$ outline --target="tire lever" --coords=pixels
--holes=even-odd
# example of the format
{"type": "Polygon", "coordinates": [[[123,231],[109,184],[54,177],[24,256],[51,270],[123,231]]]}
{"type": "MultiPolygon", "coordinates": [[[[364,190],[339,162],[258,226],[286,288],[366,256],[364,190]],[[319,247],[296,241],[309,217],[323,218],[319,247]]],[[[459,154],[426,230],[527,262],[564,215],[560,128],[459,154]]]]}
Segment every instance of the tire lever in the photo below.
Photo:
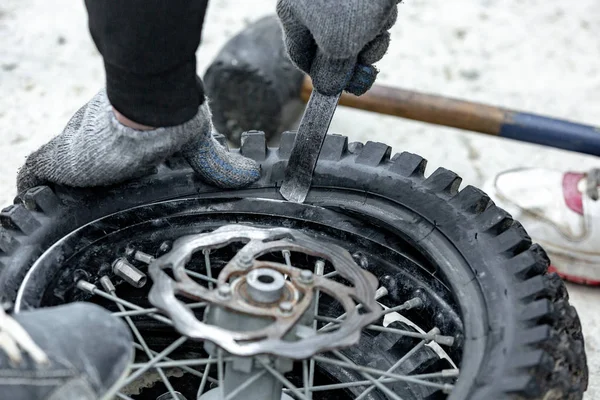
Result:
{"type": "Polygon", "coordinates": [[[298,203],[303,203],[308,195],[312,182],[313,173],[333,116],[335,112],[341,93],[329,96],[324,95],[313,89],[300,123],[285,172],[284,180],[280,189],[280,193],[286,200],[298,203]]]}

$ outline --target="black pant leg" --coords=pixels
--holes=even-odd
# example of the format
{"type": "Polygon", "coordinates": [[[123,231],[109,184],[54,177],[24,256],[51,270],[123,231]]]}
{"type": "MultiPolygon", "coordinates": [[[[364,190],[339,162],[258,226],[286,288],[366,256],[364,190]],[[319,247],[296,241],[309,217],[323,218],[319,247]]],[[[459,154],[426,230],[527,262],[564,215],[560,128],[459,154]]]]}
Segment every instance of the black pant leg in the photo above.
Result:
{"type": "Polygon", "coordinates": [[[177,125],[189,120],[197,113],[197,109],[204,100],[204,91],[202,83],[196,72],[196,62],[195,53],[200,42],[202,28],[208,0],[85,0],[89,18],[89,28],[94,41],[104,60],[108,98],[113,106],[123,115],[136,122],[151,126],[168,126],[177,125]]]}

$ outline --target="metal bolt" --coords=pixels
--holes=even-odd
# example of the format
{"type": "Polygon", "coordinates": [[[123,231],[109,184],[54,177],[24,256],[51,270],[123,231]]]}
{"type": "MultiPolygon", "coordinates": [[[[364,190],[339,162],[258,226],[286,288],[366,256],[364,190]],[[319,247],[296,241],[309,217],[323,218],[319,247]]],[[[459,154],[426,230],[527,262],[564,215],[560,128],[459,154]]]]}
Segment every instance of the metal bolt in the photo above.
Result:
{"type": "Polygon", "coordinates": [[[142,262],[146,264],[149,264],[153,262],[155,258],[152,256],[148,254],[141,251],[136,251],[134,254],[135,261],[136,260],[142,262]]]}
{"type": "Polygon", "coordinates": [[[312,271],[308,270],[302,270],[299,275],[299,280],[304,283],[309,283],[313,281],[313,275],[312,271]]]}
{"type": "Polygon", "coordinates": [[[292,312],[293,308],[293,304],[292,303],[288,301],[284,301],[284,302],[279,303],[279,308],[284,314],[288,314],[292,312]]]}
{"type": "Polygon", "coordinates": [[[218,295],[223,298],[228,298],[231,294],[231,288],[229,284],[222,284],[218,286],[218,295]]]}
{"type": "Polygon", "coordinates": [[[113,263],[112,268],[114,274],[120,277],[127,282],[136,288],[140,288],[144,286],[147,280],[146,275],[131,264],[123,258],[117,258],[113,263]]]}
{"type": "Polygon", "coordinates": [[[249,267],[252,263],[252,257],[248,254],[241,254],[239,257],[239,266],[245,268],[249,267]]]}

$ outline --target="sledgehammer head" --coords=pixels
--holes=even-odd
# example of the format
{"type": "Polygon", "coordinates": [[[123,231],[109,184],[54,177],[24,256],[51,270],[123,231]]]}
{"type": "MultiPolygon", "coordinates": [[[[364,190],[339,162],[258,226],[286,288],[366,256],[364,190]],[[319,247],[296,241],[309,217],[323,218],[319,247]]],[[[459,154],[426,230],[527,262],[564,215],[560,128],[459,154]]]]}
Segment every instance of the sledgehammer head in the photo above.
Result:
{"type": "Polygon", "coordinates": [[[217,131],[223,134],[233,143],[239,145],[242,132],[250,130],[263,130],[268,139],[284,130],[300,117],[304,106],[300,98],[300,94],[304,73],[296,68],[287,56],[283,39],[283,34],[276,15],[261,19],[250,25],[228,42],[223,48],[205,73],[204,80],[205,88],[213,114],[213,122],[217,131]]]}

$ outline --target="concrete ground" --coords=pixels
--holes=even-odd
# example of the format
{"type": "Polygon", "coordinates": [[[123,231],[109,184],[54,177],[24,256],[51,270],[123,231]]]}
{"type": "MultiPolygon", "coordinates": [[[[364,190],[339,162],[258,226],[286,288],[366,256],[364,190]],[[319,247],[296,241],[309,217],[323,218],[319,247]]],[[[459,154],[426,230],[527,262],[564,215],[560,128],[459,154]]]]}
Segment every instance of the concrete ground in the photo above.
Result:
{"type": "MultiPolygon", "coordinates": [[[[399,20],[392,33],[393,41],[388,55],[379,65],[381,83],[473,100],[592,124],[600,125],[600,8],[597,0],[570,2],[559,0],[407,0],[400,8],[399,20]]],[[[0,149],[0,204],[9,204],[13,196],[16,171],[28,154],[60,131],[71,115],[101,87],[104,79],[101,59],[88,34],[83,2],[68,0],[3,0],[0,4],[0,149]]],[[[397,151],[411,151],[429,159],[430,172],[441,165],[459,173],[466,183],[478,186],[500,171],[519,166],[536,166],[578,170],[600,166],[598,158],[438,127],[346,109],[338,109],[331,131],[346,134],[353,140],[387,142],[397,151]]],[[[201,74],[223,43],[248,22],[274,11],[275,0],[236,1],[232,0],[216,0],[210,5],[203,42],[198,54],[198,69],[201,74]]],[[[600,398],[600,383],[597,378],[600,373],[600,319],[593,310],[600,305],[600,290],[569,285],[572,302],[577,308],[583,323],[591,377],[586,399],[600,398]]]]}

